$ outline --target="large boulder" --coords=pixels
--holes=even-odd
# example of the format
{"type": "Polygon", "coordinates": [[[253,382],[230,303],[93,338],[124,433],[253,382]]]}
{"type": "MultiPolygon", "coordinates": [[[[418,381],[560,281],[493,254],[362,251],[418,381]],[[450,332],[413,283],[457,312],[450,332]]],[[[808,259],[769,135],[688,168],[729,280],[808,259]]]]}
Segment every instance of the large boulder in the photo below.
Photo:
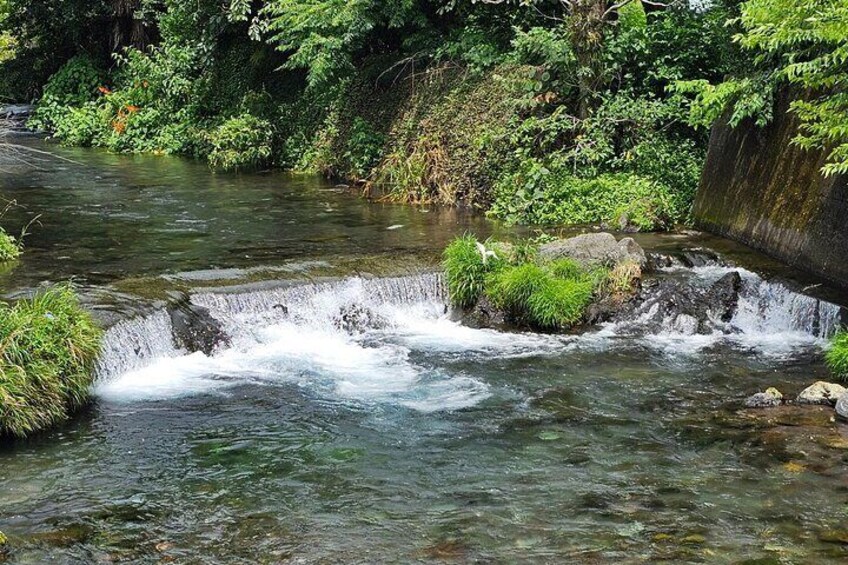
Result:
{"type": "Polygon", "coordinates": [[[572,259],[585,267],[605,266],[610,267],[626,261],[633,261],[643,268],[648,261],[644,251],[634,239],[627,237],[618,242],[611,233],[602,232],[581,235],[544,244],[539,248],[539,253],[542,258],[552,260],[566,258],[572,259]]]}
{"type": "Polygon", "coordinates": [[[796,401],[800,404],[806,404],[835,405],[838,399],[848,391],[840,385],[823,381],[819,381],[804,389],[798,396],[796,401]]]}

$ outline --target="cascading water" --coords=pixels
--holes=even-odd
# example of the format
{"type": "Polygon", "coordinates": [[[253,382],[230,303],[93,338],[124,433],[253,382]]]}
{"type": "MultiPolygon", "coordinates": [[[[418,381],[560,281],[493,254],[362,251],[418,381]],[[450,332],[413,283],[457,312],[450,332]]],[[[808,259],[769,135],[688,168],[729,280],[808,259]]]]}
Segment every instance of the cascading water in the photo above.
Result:
{"type": "Polygon", "coordinates": [[[98,393],[103,397],[119,401],[155,399],[222,390],[244,383],[287,383],[302,387],[312,393],[362,402],[389,402],[424,411],[461,408],[476,404],[488,396],[488,384],[441,364],[446,357],[472,359],[477,356],[508,358],[557,354],[575,348],[606,348],[634,342],[671,353],[692,353],[721,341],[767,354],[785,355],[798,347],[814,345],[838,328],[840,307],[790,290],[782,284],[769,282],[744,269],[711,266],[688,269],[683,273],[686,287],[696,293],[730,272],[738,272],[742,281],[731,320],[712,320],[710,332],[698,331],[698,322],[688,314],[669,314],[662,308],[667,297],[660,292],[649,296],[629,315],[600,329],[576,336],[511,333],[465,327],[449,318],[444,284],[438,274],[378,279],[357,278],[248,292],[205,292],[192,295],[192,303],[209,311],[231,340],[212,356],[180,350],[173,343],[169,316],[163,312],[118,324],[108,333],[99,367],[98,393]],[[440,362],[429,359],[438,354],[440,362]]]}

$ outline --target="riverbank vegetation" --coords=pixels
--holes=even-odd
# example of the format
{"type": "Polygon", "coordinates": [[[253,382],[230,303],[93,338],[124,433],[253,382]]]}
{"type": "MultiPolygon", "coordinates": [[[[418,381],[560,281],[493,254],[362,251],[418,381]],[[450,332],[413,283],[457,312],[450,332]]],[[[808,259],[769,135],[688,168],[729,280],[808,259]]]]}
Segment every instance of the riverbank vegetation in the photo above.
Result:
{"type": "Polygon", "coordinates": [[[21,253],[21,248],[19,242],[11,235],[1,228],[0,229],[0,263],[8,262],[18,258],[21,253]]]}
{"type": "Polygon", "coordinates": [[[32,124],[66,144],[103,146],[113,151],[181,154],[204,158],[221,170],[276,166],[322,173],[359,187],[370,195],[397,201],[469,206],[510,222],[539,224],[598,223],[634,230],[664,229],[687,220],[706,146],[706,133],[685,123],[689,110],[684,96],[668,91],[676,81],[704,80],[716,84],[740,64],[726,21],[737,16],[736,1],[722,0],[695,8],[682,1],[661,6],[636,0],[615,4],[596,1],[481,2],[448,0],[341,2],[337,0],[230,2],[167,0],[68,2],[46,1],[33,10],[25,0],[3,0],[0,28],[15,38],[15,57],[0,66],[0,80],[8,97],[40,99],[32,124]]]}
{"type": "Polygon", "coordinates": [[[40,99],[32,124],[67,144],[103,146],[113,151],[181,154],[203,158],[220,170],[277,167],[319,172],[361,188],[367,194],[397,201],[469,206],[512,223],[546,224],[591,223],[627,230],[656,230],[687,222],[706,149],[708,125],[727,112],[732,124],[749,117],[762,126],[770,120],[775,89],[789,84],[807,93],[791,105],[804,127],[796,143],[831,151],[823,170],[829,174],[844,172],[848,158],[844,57],[848,44],[846,0],[797,3],[786,0],[717,0],[709,3],[582,0],[445,0],[344,2],[337,0],[230,0],[97,0],[90,2],[3,0],[0,4],[0,31],[14,47],[0,64],[0,86],[5,97],[40,99]]]}
{"type": "Polygon", "coordinates": [[[0,436],[22,437],[33,434],[68,418],[71,413],[86,402],[93,377],[93,366],[100,347],[101,331],[82,307],[72,287],[61,286],[40,293],[30,300],[22,300],[13,305],[0,304],[0,436]]]}

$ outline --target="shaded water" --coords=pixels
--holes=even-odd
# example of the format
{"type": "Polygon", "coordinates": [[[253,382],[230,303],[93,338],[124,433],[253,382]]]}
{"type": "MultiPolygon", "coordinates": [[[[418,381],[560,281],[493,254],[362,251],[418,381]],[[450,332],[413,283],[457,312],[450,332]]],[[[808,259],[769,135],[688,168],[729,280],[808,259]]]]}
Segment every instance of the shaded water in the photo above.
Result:
{"type": "MultiPolygon", "coordinates": [[[[15,562],[295,562],[557,562],[637,563],[657,561],[735,563],[758,558],[791,563],[842,563],[848,555],[839,539],[848,527],[848,428],[830,422],[830,411],[739,413],[743,397],[771,384],[790,394],[827,374],[820,362],[822,339],[837,323],[835,308],[742,272],[748,288],[740,309],[725,331],[699,336],[672,328],[644,333],[639,318],[578,336],[511,334],[463,327],[446,316],[443,287],[435,274],[374,279],[350,276],[335,281],[266,283],[233,289],[194,288],[190,298],[222,323],[233,343],[212,356],[180,352],[171,342],[168,317],[160,311],[119,323],[109,331],[92,408],[58,431],[0,449],[0,529],[12,538],[15,562]]],[[[388,252],[433,255],[454,233],[495,228],[462,216],[366,203],[309,180],[276,175],[215,176],[198,164],[170,159],[128,158],[79,151],[64,153],[87,164],[7,177],[5,186],[29,211],[62,209],[64,215],[34,231],[31,255],[3,281],[9,293],[25,290],[40,280],[76,275],[91,285],[119,286],[125,277],[176,278],[189,285],[253,268],[388,252]],[[111,217],[141,177],[156,185],[134,201],[134,221],[111,217]],[[172,220],[175,209],[206,221],[202,236],[172,220]],[[86,248],[77,249],[63,234],[85,232],[86,248]],[[92,170],[110,180],[99,190],[86,183],[92,170]],[[313,221],[320,209],[336,210],[313,221]]],[[[728,269],[709,267],[670,275],[706,285],[728,269]]],[[[669,249],[692,244],[691,237],[645,241],[669,249]]]]}

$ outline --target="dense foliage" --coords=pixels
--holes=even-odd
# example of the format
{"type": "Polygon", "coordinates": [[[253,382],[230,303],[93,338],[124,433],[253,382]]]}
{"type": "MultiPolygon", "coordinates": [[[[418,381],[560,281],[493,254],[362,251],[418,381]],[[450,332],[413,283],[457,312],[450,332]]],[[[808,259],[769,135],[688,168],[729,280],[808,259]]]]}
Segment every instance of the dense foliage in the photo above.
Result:
{"type": "Polygon", "coordinates": [[[2,228],[0,228],[0,263],[11,261],[20,256],[21,250],[19,242],[2,228]]]}
{"type": "Polygon", "coordinates": [[[28,11],[23,0],[4,0],[0,28],[15,44],[14,59],[0,64],[0,76],[13,77],[15,66],[39,60],[53,46],[52,79],[35,72],[26,90],[42,89],[38,113],[32,122],[66,144],[104,146],[114,151],[186,154],[208,159],[215,168],[230,170],[274,166],[319,171],[395,200],[470,206],[511,222],[544,224],[603,223],[622,229],[664,229],[687,221],[706,146],[706,126],[732,104],[732,122],[755,114],[763,124],[769,119],[774,85],[784,79],[817,94],[792,105],[807,125],[798,143],[833,148],[827,172],[841,172],[844,105],[844,0],[797,3],[779,0],[650,3],[591,0],[525,2],[457,0],[229,0],[103,0],[28,11]],[[77,30],[59,29],[58,14],[90,34],[82,38],[77,30]],[[756,66],[745,63],[744,51],[757,54],[756,66]]]}
{"type": "Polygon", "coordinates": [[[101,331],[83,309],[71,288],[64,286],[45,291],[31,300],[23,300],[12,306],[0,304],[0,435],[26,436],[66,419],[73,409],[86,401],[92,378],[93,363],[99,351],[101,331]]]}
{"type": "Polygon", "coordinates": [[[801,132],[795,140],[802,147],[823,149],[828,152],[828,159],[822,170],[826,175],[848,173],[848,0],[815,0],[800,2],[792,0],[748,0],[741,4],[741,13],[737,21],[743,30],[733,38],[755,58],[755,66],[715,86],[704,79],[679,85],[678,89],[698,94],[690,116],[693,123],[709,124],[720,116],[728,106],[732,106],[731,123],[735,125],[747,117],[752,117],[761,125],[771,120],[773,92],[776,86],[786,82],[797,87],[798,98],[792,102],[791,108],[801,120],[801,132]]]}

